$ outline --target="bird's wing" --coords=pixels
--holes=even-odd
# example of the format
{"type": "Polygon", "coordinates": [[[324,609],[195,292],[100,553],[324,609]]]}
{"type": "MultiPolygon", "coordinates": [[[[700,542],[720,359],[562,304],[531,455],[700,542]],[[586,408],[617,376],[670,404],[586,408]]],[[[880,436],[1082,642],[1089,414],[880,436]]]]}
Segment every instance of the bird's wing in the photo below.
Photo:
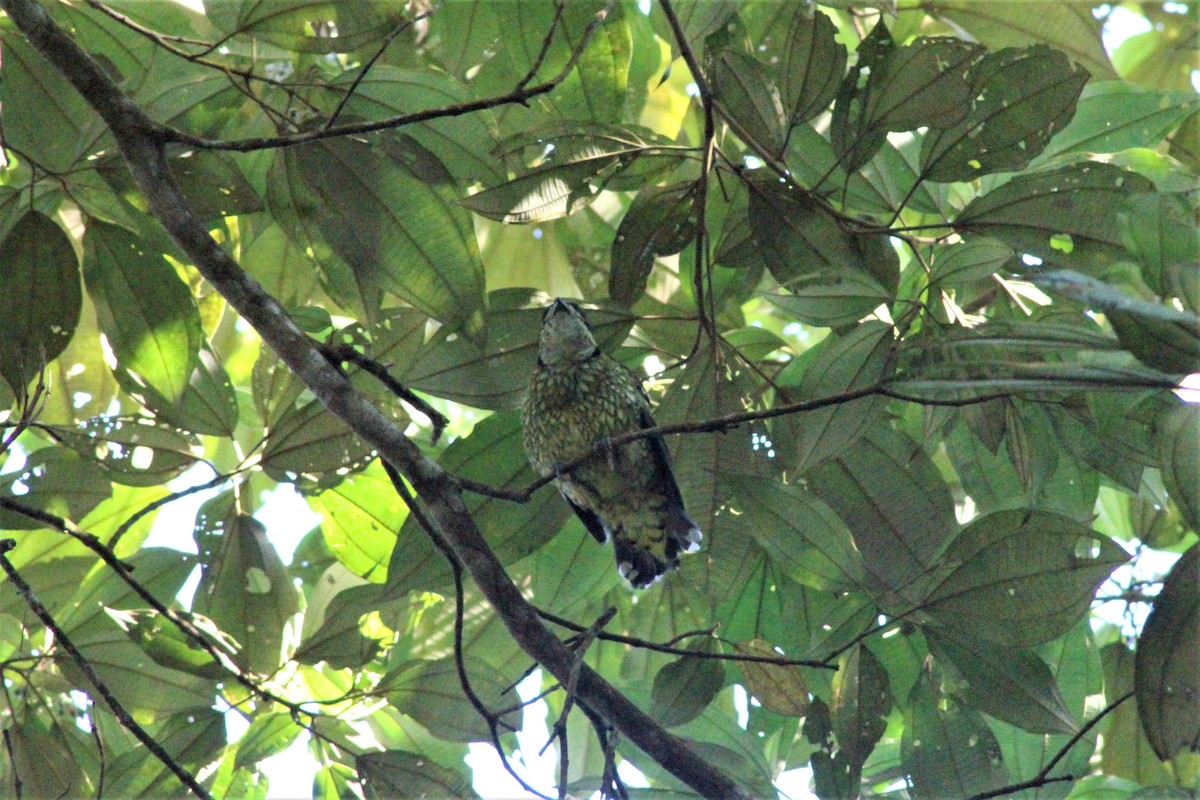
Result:
{"type": "Polygon", "coordinates": [[[562,495],[568,504],[589,532],[599,543],[603,544],[608,541],[610,532],[608,526],[594,511],[584,508],[571,499],[566,491],[562,491],[562,495]]]}
{"type": "MultiPolygon", "coordinates": [[[[683,509],[683,498],[673,471],[669,452],[662,435],[653,435],[646,438],[657,469],[656,474],[661,477],[661,481],[670,501],[678,505],[678,508],[683,509]]],[[[644,430],[658,426],[651,415],[648,404],[641,409],[639,417],[639,427],[644,430]]]]}

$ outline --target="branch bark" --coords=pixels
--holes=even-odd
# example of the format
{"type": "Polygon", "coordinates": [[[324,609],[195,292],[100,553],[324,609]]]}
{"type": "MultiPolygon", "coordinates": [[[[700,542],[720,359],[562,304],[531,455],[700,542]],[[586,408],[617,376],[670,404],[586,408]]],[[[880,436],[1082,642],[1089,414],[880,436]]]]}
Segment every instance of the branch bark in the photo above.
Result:
{"type": "MultiPolygon", "coordinates": [[[[75,87],[108,125],[151,212],[190,258],[197,269],[328,408],[406,476],[517,643],[565,686],[570,680],[575,656],[564,643],[552,635],[509,578],[470,515],[455,480],[425,455],[382,413],[362,397],[304,333],[297,328],[278,303],[217,244],[191,210],[167,166],[164,145],[175,137],[169,129],[149,118],[51,18],[35,0],[0,0],[8,15],[33,46],[75,87]]],[[[730,778],[693,752],[684,741],[668,732],[586,664],[578,675],[577,696],[672,774],[704,796],[714,798],[739,798],[749,796],[730,778]]]]}

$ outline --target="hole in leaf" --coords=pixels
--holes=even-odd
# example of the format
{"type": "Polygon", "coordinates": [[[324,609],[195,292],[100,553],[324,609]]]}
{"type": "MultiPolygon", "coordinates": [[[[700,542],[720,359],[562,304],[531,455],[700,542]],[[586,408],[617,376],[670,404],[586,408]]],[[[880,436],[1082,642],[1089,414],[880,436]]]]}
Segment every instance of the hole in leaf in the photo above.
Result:
{"type": "Polygon", "coordinates": [[[1068,234],[1055,234],[1050,237],[1050,244],[1053,249],[1066,253],[1071,253],[1074,247],[1072,237],[1068,234]]]}

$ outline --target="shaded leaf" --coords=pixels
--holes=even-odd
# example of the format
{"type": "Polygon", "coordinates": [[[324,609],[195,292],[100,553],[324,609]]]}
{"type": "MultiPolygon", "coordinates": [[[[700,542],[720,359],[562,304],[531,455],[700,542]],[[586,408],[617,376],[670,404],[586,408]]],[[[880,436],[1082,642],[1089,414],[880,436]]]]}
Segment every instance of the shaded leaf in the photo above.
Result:
{"type": "MultiPolygon", "coordinates": [[[[803,373],[794,396],[788,396],[788,402],[819,400],[870,387],[882,381],[894,340],[892,327],[878,321],[868,321],[841,335],[831,335],[806,354],[803,373]]],[[[887,401],[883,396],[869,396],[806,412],[789,420],[794,432],[796,453],[794,464],[798,471],[803,472],[824,460],[845,450],[878,420],[887,401]]],[[[795,380],[786,368],[777,378],[780,385],[787,386],[795,380]]]]}
{"type": "MultiPolygon", "coordinates": [[[[763,662],[739,661],[738,663],[748,691],[767,709],[786,716],[802,716],[806,714],[809,704],[808,689],[798,667],[787,665],[775,665],[763,662]]],[[[735,650],[738,654],[765,657],[783,657],[768,641],[759,638],[735,643],[735,650]]]]}
{"type": "Polygon", "coordinates": [[[236,659],[242,668],[261,674],[272,674],[281,663],[284,628],[300,608],[295,588],[263,525],[253,518],[237,512],[232,495],[227,493],[206,502],[197,513],[194,535],[203,567],[194,602],[194,610],[212,619],[242,647],[236,659]]]}
{"type": "Polygon", "coordinates": [[[723,50],[714,63],[712,88],[715,103],[735,130],[752,145],[769,154],[778,154],[782,149],[785,137],[786,117],[778,89],[770,79],[764,66],[750,56],[734,50],[723,50]]]}
{"type": "Polygon", "coordinates": [[[860,796],[861,765],[856,769],[853,761],[841,752],[840,743],[835,736],[829,707],[818,697],[814,697],[803,725],[802,732],[809,744],[818,748],[812,753],[810,765],[813,773],[813,783],[817,796],[823,800],[855,800],[860,796]]]}
{"type": "Polygon", "coordinates": [[[966,526],[943,555],[949,571],[929,592],[922,608],[940,625],[973,636],[980,636],[1015,648],[1052,640],[1070,629],[1086,611],[1097,587],[1116,567],[1128,560],[1128,555],[1110,539],[1067,517],[1043,511],[1003,510],[981,517],[966,526]]]}
{"type": "MultiPolygon", "coordinates": [[[[0,375],[18,396],[23,396],[30,381],[65,350],[72,337],[80,317],[82,298],[76,254],[69,238],[57,224],[37,211],[30,211],[20,218],[0,244],[0,316],[4,321],[4,334],[0,339],[0,375]]],[[[12,79],[7,60],[5,84],[12,79]]]]}
{"type": "Polygon", "coordinates": [[[1138,710],[1146,736],[1158,757],[1166,761],[1185,751],[1195,751],[1200,741],[1200,676],[1195,667],[1200,660],[1200,546],[1194,544],[1176,563],[1166,577],[1161,591],[1139,637],[1135,663],[1135,685],[1138,710]]]}
{"type": "Polygon", "coordinates": [[[900,751],[902,767],[908,778],[912,797],[916,800],[938,800],[949,797],[966,797],[1008,784],[1008,774],[1002,763],[1000,748],[994,735],[978,712],[946,703],[938,694],[934,677],[927,673],[919,679],[910,696],[900,751]]]}
{"type": "Polygon", "coordinates": [[[1089,161],[1046,172],[1022,174],[968,204],[954,221],[954,228],[966,234],[984,234],[1001,240],[1018,250],[1054,263],[1077,265],[1093,271],[1121,256],[1124,251],[1119,233],[1118,217],[1125,199],[1131,195],[1152,190],[1152,184],[1145,178],[1109,164],[1089,161]],[[1066,246],[1062,237],[1068,237],[1070,245],[1066,246]]]}
{"type": "Polygon", "coordinates": [[[431,761],[428,757],[414,753],[396,750],[370,752],[355,757],[355,765],[363,785],[364,796],[369,800],[390,800],[397,797],[441,797],[474,798],[479,796],[472,790],[470,777],[462,772],[458,772],[431,761]]]}
{"type": "Polygon", "coordinates": [[[1054,139],[1047,149],[1048,156],[1071,152],[1111,153],[1135,147],[1155,147],[1169,133],[1200,107],[1200,100],[1193,94],[1150,91],[1126,82],[1109,81],[1102,83],[1094,83],[1085,89],[1073,119],[1054,139]]]}
{"type": "Polygon", "coordinates": [[[670,727],[686,723],[697,717],[712,701],[725,682],[725,670],[721,661],[705,658],[704,654],[711,651],[711,647],[706,644],[697,648],[697,656],[683,656],[665,666],[656,673],[651,690],[651,716],[662,725],[670,727]]]}
{"type": "MultiPolygon", "coordinates": [[[[58,516],[69,521],[79,520],[112,494],[112,487],[100,468],[71,450],[57,447],[48,447],[32,452],[21,470],[0,476],[0,496],[28,508],[58,516]]],[[[44,523],[9,509],[0,509],[0,530],[34,530],[47,527],[44,523]]]]}
{"type": "Polygon", "coordinates": [[[102,466],[114,482],[132,486],[157,486],[178,475],[197,461],[195,440],[177,429],[139,418],[95,417],[74,428],[53,426],[46,429],[58,441],[102,466]]]}
{"type": "Polygon", "coordinates": [[[857,441],[856,446],[808,471],[806,478],[810,488],[840,516],[848,527],[862,557],[871,588],[887,590],[915,600],[925,574],[937,566],[942,548],[957,528],[948,487],[919,444],[887,427],[876,426],[857,441]]]}
{"type": "Polygon", "coordinates": [[[1077,727],[1046,663],[1031,651],[978,639],[964,632],[926,628],[923,632],[933,652],[961,675],[965,683],[964,698],[971,707],[1034,733],[1074,733],[1077,727]]]}
{"type": "Polygon", "coordinates": [[[835,40],[836,29],[829,17],[815,8],[797,2],[791,17],[789,30],[785,38],[786,46],[777,68],[779,86],[785,112],[790,126],[805,122],[825,110],[833,100],[846,67],[847,55],[845,47],[835,40]]]}
{"type": "MultiPolygon", "coordinates": [[[[402,664],[380,680],[380,689],[396,709],[412,717],[425,726],[437,737],[446,741],[465,742],[488,740],[490,735],[487,723],[464,694],[454,658],[450,657],[437,660],[413,661],[402,664]]],[[[467,657],[465,666],[475,693],[484,704],[495,711],[514,706],[515,697],[503,694],[510,682],[502,674],[467,657]]],[[[519,724],[519,711],[510,711],[499,716],[501,726],[515,726],[519,724]]]]}
{"type": "Polygon", "coordinates": [[[350,267],[360,280],[374,284],[450,326],[463,326],[468,335],[479,337],[483,332],[484,286],[483,269],[471,221],[449,192],[426,183],[370,146],[344,137],[298,147],[298,167],[304,179],[323,202],[324,213],[316,224],[333,249],[350,267]]]}
{"type": "Polygon", "coordinates": [[[1064,54],[1041,44],[1025,48],[1009,48],[989,54],[972,67],[969,78],[973,85],[969,113],[961,122],[941,130],[931,129],[924,139],[921,154],[921,173],[930,179],[938,181],[970,181],[986,173],[1023,168],[1046,147],[1051,137],[1063,130],[1074,113],[1076,102],[1089,76],[1087,71],[1072,65],[1064,54]]]}
{"type": "Polygon", "coordinates": [[[630,306],[645,293],[647,282],[656,257],[679,253],[694,236],[695,222],[693,215],[695,196],[695,185],[690,183],[660,187],[652,187],[639,192],[622,219],[612,245],[609,296],[616,302],[624,306],[630,306]]]}
{"type": "Polygon", "coordinates": [[[1156,421],[1156,441],[1161,457],[1163,481],[1170,497],[1175,503],[1187,524],[1194,531],[1200,530],[1200,448],[1196,447],[1200,439],[1200,408],[1193,404],[1171,408],[1156,421]]]}
{"type": "Polygon", "coordinates": [[[893,701],[888,674],[882,662],[865,646],[855,646],[839,660],[838,671],[834,678],[830,712],[833,732],[838,743],[839,759],[850,766],[851,784],[857,784],[856,776],[885,732],[893,701]]]}

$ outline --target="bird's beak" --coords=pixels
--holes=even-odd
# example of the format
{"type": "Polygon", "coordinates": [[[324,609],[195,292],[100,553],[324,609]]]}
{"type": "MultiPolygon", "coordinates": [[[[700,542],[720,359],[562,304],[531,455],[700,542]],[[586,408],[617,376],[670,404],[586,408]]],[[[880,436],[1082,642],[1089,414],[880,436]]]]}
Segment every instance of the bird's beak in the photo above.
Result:
{"type": "Polygon", "coordinates": [[[547,310],[546,316],[569,311],[570,306],[568,301],[558,296],[547,310]]]}

